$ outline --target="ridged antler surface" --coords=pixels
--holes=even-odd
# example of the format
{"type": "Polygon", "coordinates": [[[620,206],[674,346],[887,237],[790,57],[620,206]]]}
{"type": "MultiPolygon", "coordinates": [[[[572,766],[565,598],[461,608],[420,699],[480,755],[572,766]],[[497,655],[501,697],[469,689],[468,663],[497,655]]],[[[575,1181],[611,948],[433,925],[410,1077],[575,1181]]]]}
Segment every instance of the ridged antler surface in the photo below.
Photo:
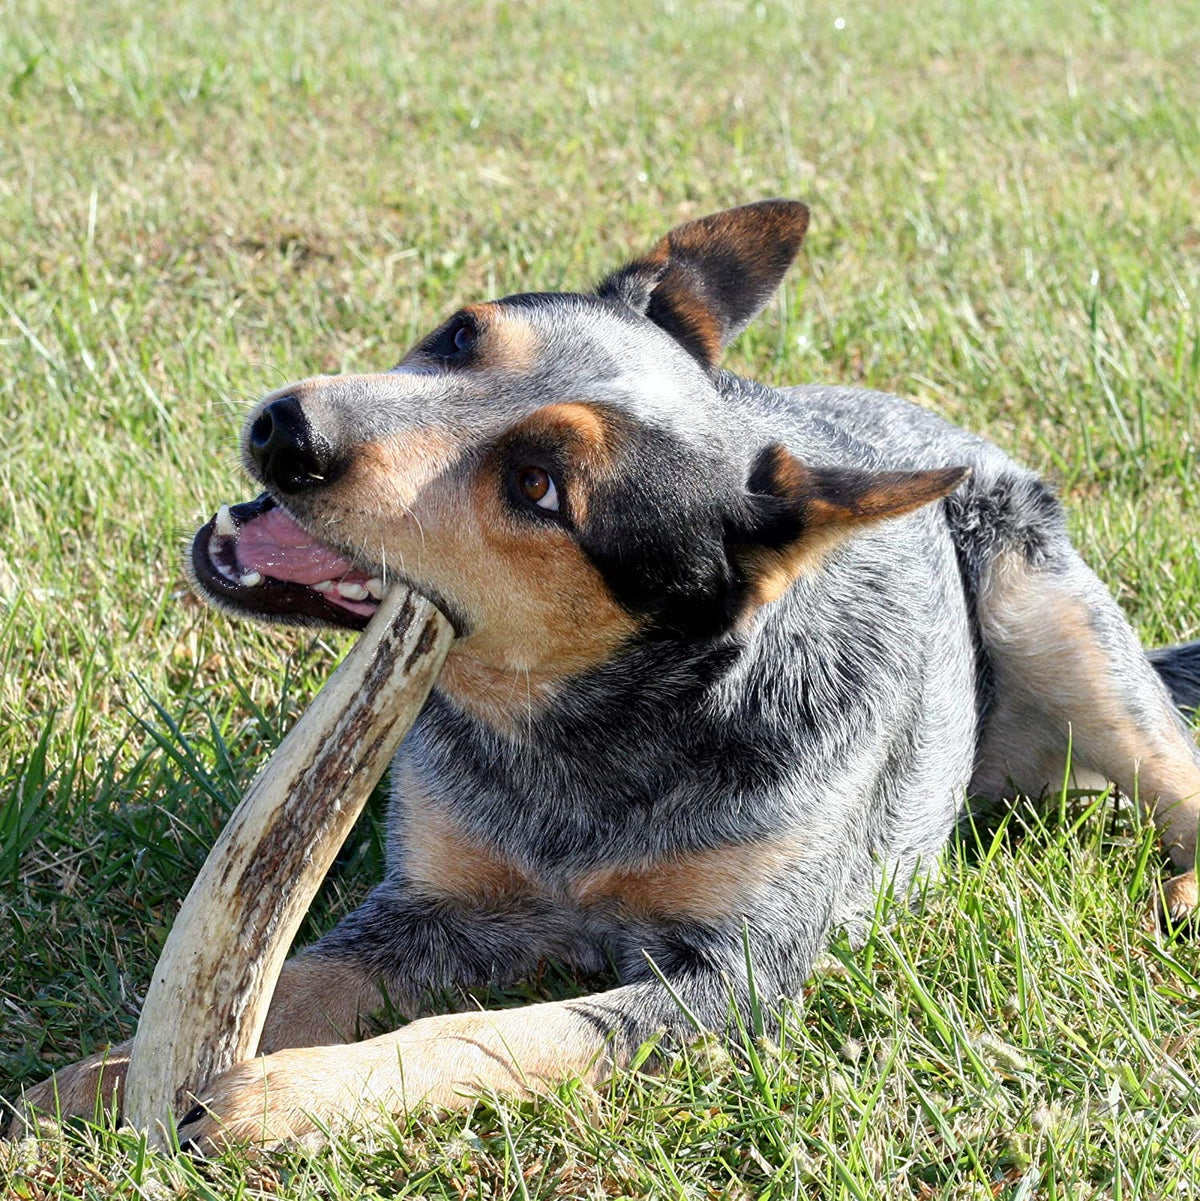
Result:
{"type": "Polygon", "coordinates": [[[125,1119],[164,1146],[169,1113],[178,1115],[203,1098],[203,1086],[226,1068],[255,1054],[275,985],[295,934],[331,864],[369,796],[426,700],[454,636],[450,624],[431,603],[398,584],[387,594],[363,634],[263,768],[228,821],[184,901],[153,974],[133,1044],[125,1091],[125,1119]]]}

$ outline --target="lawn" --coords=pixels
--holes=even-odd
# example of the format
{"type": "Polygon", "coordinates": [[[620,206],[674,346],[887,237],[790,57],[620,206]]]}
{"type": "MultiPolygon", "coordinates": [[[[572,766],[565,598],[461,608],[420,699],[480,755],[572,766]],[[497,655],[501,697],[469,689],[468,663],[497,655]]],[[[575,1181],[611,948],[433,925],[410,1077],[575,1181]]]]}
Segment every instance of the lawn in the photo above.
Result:
{"type": "MultiPolygon", "coordinates": [[[[731,351],[732,364],[771,382],[836,381],[898,391],[994,438],[1061,488],[1079,544],[1150,645],[1200,635],[1200,4],[1033,3],[501,2],[312,4],[0,2],[0,1096],[134,1030],[138,1003],[178,903],[244,783],[329,673],[346,641],[239,626],[189,598],[179,564],[184,537],[221,502],[250,494],[234,462],[240,412],[259,393],[307,373],[382,368],[456,303],[511,291],[582,287],[680,220],[768,194],[803,197],[814,210],[808,246],[780,298],[731,351]]],[[[1140,920],[1162,863],[1146,830],[1102,797],[1065,796],[954,848],[941,886],[855,951],[840,945],[789,1017],[782,1045],[697,1049],[662,1078],[628,1075],[603,1094],[567,1087],[542,1104],[486,1103],[448,1120],[428,1113],[314,1154],[232,1155],[204,1166],[149,1157],[133,1135],[96,1129],[0,1149],[0,1184],[11,1197],[1050,1198],[1200,1196],[1200,950],[1148,936],[1140,920]]],[[[381,867],[378,803],[342,855],[301,937],[307,941],[360,898],[381,867]]],[[[576,985],[549,972],[533,991],[560,996],[576,985]]]]}

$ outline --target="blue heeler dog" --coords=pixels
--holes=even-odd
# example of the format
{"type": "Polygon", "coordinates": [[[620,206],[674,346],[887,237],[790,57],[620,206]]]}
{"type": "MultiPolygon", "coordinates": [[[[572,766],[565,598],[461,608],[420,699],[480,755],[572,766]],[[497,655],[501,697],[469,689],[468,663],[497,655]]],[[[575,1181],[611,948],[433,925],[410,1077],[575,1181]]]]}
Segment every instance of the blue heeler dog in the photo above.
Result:
{"type": "MultiPolygon", "coordinates": [[[[220,513],[197,533],[189,561],[198,594],[228,612],[275,622],[362,628],[388,579],[404,579],[441,605],[460,633],[437,687],[394,764],[387,875],[359,909],[284,968],[261,1044],[263,1056],[220,1076],[181,1125],[183,1138],[273,1141],[428,1101],[451,1105],[481,1088],[523,1092],[575,1075],[596,1081],[625,1063],[650,1036],[687,1037],[694,1020],[719,1031],[750,1004],[745,937],[763,998],[795,996],[834,928],[863,922],[883,881],[900,891],[936,861],[970,795],[1038,794],[1063,782],[1069,741],[1078,771],[1140,796],[1178,873],[1161,890],[1165,911],[1178,920],[1194,908],[1200,757],[1176,708],[1200,702],[1200,642],[1147,657],[1114,601],[1070,546],[1052,490],[990,443],[894,396],[818,385],[776,391],[718,368],[719,354],[770,298],[800,247],[809,217],[803,204],[767,200],[683,225],[588,294],[527,294],[463,308],[383,374],[308,379],[270,395],[249,416],[242,441],[246,468],[264,494],[220,513]],[[432,997],[527,976],[545,959],[616,976],[610,992],[516,1009],[426,1016],[432,997]],[[421,1019],[384,1034],[371,1024],[382,1008],[421,1019]]],[[[124,1047],[62,1071],[28,1096],[33,1105],[91,1114],[96,1096],[119,1099],[124,1047]]]]}

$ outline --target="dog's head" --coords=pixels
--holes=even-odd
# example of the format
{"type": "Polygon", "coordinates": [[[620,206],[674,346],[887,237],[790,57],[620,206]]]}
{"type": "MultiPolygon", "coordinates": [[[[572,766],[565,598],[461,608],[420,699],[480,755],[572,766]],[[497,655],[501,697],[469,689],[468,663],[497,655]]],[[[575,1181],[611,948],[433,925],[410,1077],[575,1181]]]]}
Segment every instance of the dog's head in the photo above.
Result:
{"type": "Polygon", "coordinates": [[[603,662],[636,636],[720,639],[748,614],[779,597],[822,549],[864,523],[904,513],[950,492],[962,472],[873,473],[806,466],[779,443],[753,444],[755,435],[732,417],[716,386],[717,357],[769,299],[801,246],[809,213],[799,202],[765,201],[679,226],[646,255],[608,277],[593,294],[528,294],[463,308],[421,342],[389,373],[307,379],[267,396],[248,417],[242,438],[246,470],[267,490],[255,501],[222,510],[196,534],[190,559],[200,595],[228,611],[274,622],[363,627],[387,579],[403,579],[439,603],[461,632],[451,659],[460,675],[518,674],[532,683],[558,680],[603,662]]]}

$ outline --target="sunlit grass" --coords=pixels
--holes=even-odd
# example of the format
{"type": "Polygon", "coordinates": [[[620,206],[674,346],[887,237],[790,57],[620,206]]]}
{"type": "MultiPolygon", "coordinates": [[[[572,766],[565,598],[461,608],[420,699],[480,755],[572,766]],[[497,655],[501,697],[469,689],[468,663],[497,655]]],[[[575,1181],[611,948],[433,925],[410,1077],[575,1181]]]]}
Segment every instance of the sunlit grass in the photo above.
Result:
{"type": "MultiPolygon", "coordinates": [[[[291,377],[392,364],[413,337],[459,301],[517,290],[584,286],[681,219],[767,194],[801,196],[814,208],[808,247],[779,300],[731,352],[732,364],[771,382],[839,381],[901,391],[996,439],[1063,489],[1079,544],[1150,644],[1200,635],[1199,492],[1200,300],[1200,11],[1195,4],[483,3],[326,6],[113,3],[19,3],[0,9],[0,1093],[131,1031],[152,962],[192,875],[249,775],[327,675],[344,642],[235,625],[189,600],[178,564],[182,537],[222,501],[245,496],[233,453],[243,403],[291,377]]],[[[698,1051],[661,1079],[629,1077],[603,1097],[571,1087],[546,1104],[482,1106],[447,1123],[425,1116],[312,1157],[234,1158],[202,1170],[148,1158],[129,1135],[90,1131],[4,1151],[0,1179],[13,1196],[207,1196],[1116,1197],[1197,1195],[1199,959],[1191,944],[1157,945],[1139,926],[1159,860],[1129,816],[1073,799],[1065,820],[968,845],[914,915],[880,928],[865,949],[840,948],[790,1019],[784,1046],[730,1059],[698,1051]]],[[[377,804],[344,854],[303,933],[309,938],[362,895],[381,865],[377,804]]]]}

